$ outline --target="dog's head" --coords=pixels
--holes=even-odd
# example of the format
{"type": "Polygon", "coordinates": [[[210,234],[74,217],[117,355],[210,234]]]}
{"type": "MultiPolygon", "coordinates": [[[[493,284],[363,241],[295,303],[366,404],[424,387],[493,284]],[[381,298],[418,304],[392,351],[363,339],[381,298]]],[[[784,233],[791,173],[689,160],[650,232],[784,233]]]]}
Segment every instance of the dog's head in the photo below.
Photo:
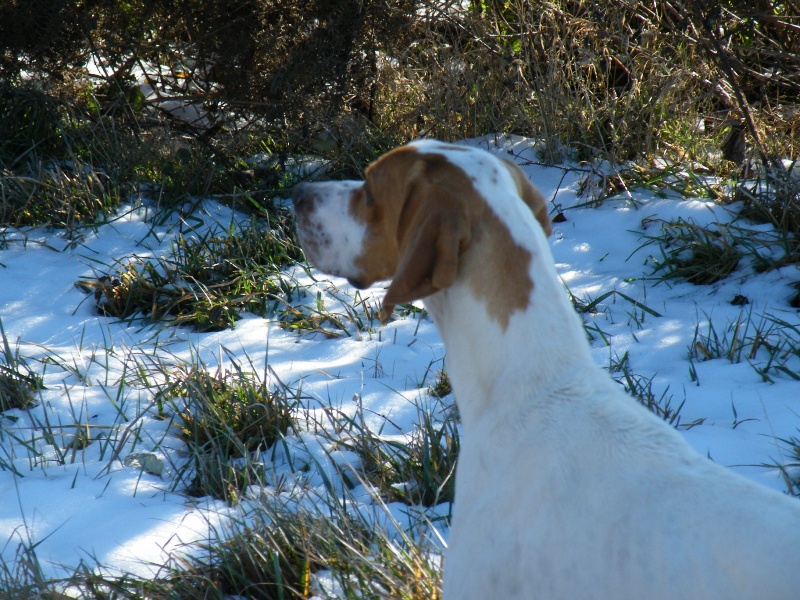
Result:
{"type": "MultiPolygon", "coordinates": [[[[383,319],[387,320],[395,305],[427,297],[451,286],[458,276],[462,257],[471,246],[485,242],[487,228],[503,227],[502,220],[508,215],[498,215],[491,205],[496,198],[510,196],[514,201],[526,203],[546,234],[551,233],[545,200],[516,166],[476,149],[425,141],[401,147],[386,154],[369,166],[364,182],[348,181],[301,184],[295,188],[293,196],[297,216],[300,241],[309,260],[319,269],[330,274],[345,277],[356,287],[365,288],[380,280],[393,279],[383,302],[383,319]]],[[[476,267],[487,271],[488,285],[497,274],[491,265],[514,259],[507,252],[514,241],[507,228],[494,242],[498,249],[483,248],[488,254],[476,267]]]]}

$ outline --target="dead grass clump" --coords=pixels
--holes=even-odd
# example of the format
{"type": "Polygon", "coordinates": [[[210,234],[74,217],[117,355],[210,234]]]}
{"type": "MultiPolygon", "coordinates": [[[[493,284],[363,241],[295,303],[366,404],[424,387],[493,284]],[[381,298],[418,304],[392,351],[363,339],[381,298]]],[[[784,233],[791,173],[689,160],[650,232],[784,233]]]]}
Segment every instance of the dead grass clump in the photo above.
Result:
{"type": "Polygon", "coordinates": [[[660,280],[681,279],[697,285],[707,285],[715,283],[731,274],[738,267],[742,254],[736,246],[736,241],[723,226],[701,226],[689,221],[679,219],[674,222],[660,221],[661,232],[654,236],[644,236],[648,241],[644,244],[658,243],[662,257],[650,257],[654,265],[653,272],[660,280]]]}
{"type": "Polygon", "coordinates": [[[188,446],[186,463],[178,469],[178,481],[184,485],[187,493],[194,496],[209,496],[237,504],[242,491],[249,486],[263,481],[263,466],[258,459],[259,453],[265,452],[296,426],[295,409],[298,401],[283,388],[268,385],[266,378],[245,371],[235,363],[232,370],[211,372],[199,367],[181,367],[170,373],[168,381],[157,391],[156,400],[166,418],[169,414],[180,437],[188,446]]]}
{"type": "Polygon", "coordinates": [[[12,349],[0,319],[0,413],[13,409],[27,409],[36,404],[35,393],[44,388],[42,377],[31,369],[24,357],[20,355],[18,349],[12,349]]]}
{"type": "Polygon", "coordinates": [[[265,316],[272,311],[272,303],[283,304],[284,297],[291,294],[294,286],[283,280],[281,269],[301,259],[302,254],[295,240],[290,215],[275,208],[264,220],[253,219],[247,226],[226,231],[176,239],[169,255],[152,260],[132,259],[120,263],[115,272],[81,280],[75,284],[85,292],[92,294],[100,314],[126,319],[137,315],[148,316],[152,322],[169,318],[173,324],[191,326],[200,331],[214,331],[230,327],[240,318],[240,311],[248,311],[265,316]]]}
{"type": "MultiPolygon", "coordinates": [[[[318,597],[369,598],[402,598],[410,600],[439,600],[441,596],[441,559],[437,547],[427,539],[417,539],[407,534],[390,534],[381,526],[347,513],[344,507],[333,504],[319,511],[303,510],[291,511],[273,499],[266,499],[246,515],[233,521],[217,538],[199,546],[191,556],[176,556],[153,578],[145,580],[132,576],[112,577],[81,568],[68,580],[73,591],[80,591],[80,597],[90,599],[179,598],[185,600],[204,600],[210,598],[250,598],[258,600],[285,600],[318,597]],[[322,572],[321,582],[314,577],[322,572]]],[[[43,581],[36,589],[49,590],[58,589],[58,582],[43,581]]],[[[15,599],[24,597],[22,583],[11,590],[19,593],[9,597],[15,599]]]]}

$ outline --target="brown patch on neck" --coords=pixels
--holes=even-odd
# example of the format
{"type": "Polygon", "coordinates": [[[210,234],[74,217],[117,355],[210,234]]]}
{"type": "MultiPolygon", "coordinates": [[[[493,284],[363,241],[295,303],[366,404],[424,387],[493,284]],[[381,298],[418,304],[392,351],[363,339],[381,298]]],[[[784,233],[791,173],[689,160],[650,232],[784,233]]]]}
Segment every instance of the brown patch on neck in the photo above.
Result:
{"type": "MultiPolygon", "coordinates": [[[[511,317],[516,310],[525,311],[529,306],[533,285],[529,272],[532,257],[529,251],[514,241],[508,228],[487,205],[473,233],[473,243],[469,251],[464,257],[462,274],[468,274],[470,287],[473,294],[486,303],[488,316],[497,321],[505,333],[511,317]]],[[[485,205],[485,200],[480,199],[485,205]]]]}

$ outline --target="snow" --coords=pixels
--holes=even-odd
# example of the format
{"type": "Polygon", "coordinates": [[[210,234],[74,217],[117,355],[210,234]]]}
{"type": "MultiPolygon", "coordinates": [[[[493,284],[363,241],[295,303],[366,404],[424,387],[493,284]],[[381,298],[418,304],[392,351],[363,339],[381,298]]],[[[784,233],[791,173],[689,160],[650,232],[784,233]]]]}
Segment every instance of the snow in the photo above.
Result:
{"type": "MultiPolygon", "coordinates": [[[[146,202],[124,207],[115,219],[70,242],[57,232],[34,231],[6,233],[15,240],[0,247],[0,319],[13,349],[45,376],[39,405],[27,412],[16,410],[0,416],[0,559],[11,564],[21,545],[33,546],[44,567],[61,576],[81,561],[147,576],[175,552],[220,530],[234,509],[219,501],[189,499],[174,489],[175,465],[181,464],[181,446],[152,411],[152,391],[120,382],[136,364],[147,364],[155,356],[171,364],[229,365],[232,358],[263,374],[267,363],[276,377],[291,389],[301,388],[308,412],[321,416],[327,406],[354,417],[361,410],[369,427],[385,436],[408,434],[418,418],[419,406],[431,402],[426,390],[443,367],[444,347],[430,320],[421,313],[400,317],[382,328],[375,320],[373,331],[334,339],[286,331],[268,319],[245,315],[233,329],[207,334],[134,320],[124,322],[97,315],[90,298],[73,285],[81,278],[111,271],[114,264],[132,255],[148,257],[166,253],[172,240],[189,226],[176,220],[152,228],[146,202]],[[70,435],[76,422],[93,426],[94,442],[81,449],[68,448],[71,436],[55,441],[38,438],[34,425],[46,422],[70,435]],[[160,477],[123,464],[124,457],[136,452],[154,453],[166,467],[160,477]],[[128,422],[140,433],[124,437],[128,422]]],[[[783,328],[797,349],[800,315],[788,303],[800,274],[795,265],[758,274],[746,258],[728,278],[708,286],[653,280],[651,256],[658,256],[658,245],[645,245],[646,235],[657,235],[660,220],[684,219],[700,224],[731,221],[734,211],[705,200],[662,197],[651,191],[634,191],[591,208],[577,194],[583,172],[539,165],[534,145],[523,138],[492,137],[469,141],[515,157],[530,178],[568,219],[555,225],[551,241],[559,275],[576,299],[589,302],[612,290],[619,292],[600,303],[597,312],[585,314],[596,362],[606,368],[626,356],[632,372],[652,381],[653,394],[672,396],[672,407],[681,405],[681,432],[698,452],[766,486],[786,491],[779,470],[763,466],[797,461],[782,440],[797,435],[800,424],[800,384],[788,375],[769,370],[769,382],[756,371],[769,359],[765,349],[734,364],[724,358],[705,361],[689,358],[689,347],[711,326],[721,337],[742,315],[756,325],[769,315],[797,329],[783,328]],[[730,304],[738,294],[750,300],[744,307],[730,304]],[[625,297],[651,309],[642,310],[625,297]]],[[[335,457],[310,430],[290,440],[294,460],[303,459],[311,467],[305,484],[323,488],[322,470],[335,457]]],[[[297,281],[321,292],[329,309],[355,293],[345,281],[295,269],[297,281]]],[[[245,218],[210,200],[201,205],[204,227],[223,229],[245,218]]],[[[268,456],[276,476],[287,471],[280,451],[268,456]]],[[[383,291],[380,285],[360,295],[377,308],[383,291]]],[[[369,509],[370,495],[353,495],[369,509]]],[[[749,225],[755,231],[769,234],[769,227],[749,225]]],[[[786,365],[800,373],[796,356],[786,365]]],[[[391,506],[400,523],[404,508],[391,506]]],[[[435,510],[446,516],[447,505],[435,510]]]]}

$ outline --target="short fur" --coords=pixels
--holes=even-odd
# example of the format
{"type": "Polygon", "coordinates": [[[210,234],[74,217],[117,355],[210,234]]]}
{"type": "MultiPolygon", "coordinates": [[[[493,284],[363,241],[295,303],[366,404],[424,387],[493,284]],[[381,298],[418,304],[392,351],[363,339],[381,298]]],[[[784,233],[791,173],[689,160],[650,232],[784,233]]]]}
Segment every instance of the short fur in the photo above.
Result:
{"type": "Polygon", "coordinates": [[[643,408],[594,364],[583,328],[559,282],[545,236],[550,230],[545,201],[518,169],[481,150],[426,141],[393,150],[368,168],[365,182],[308,184],[294,192],[300,237],[310,260],[329,273],[347,277],[361,287],[392,277],[383,306],[387,317],[394,305],[422,298],[446,344],[448,366],[464,429],[457,474],[453,521],[444,574],[445,600],[527,599],[684,600],[795,600],[800,597],[800,502],[746,480],[695,453],[678,433],[643,408]]]}

